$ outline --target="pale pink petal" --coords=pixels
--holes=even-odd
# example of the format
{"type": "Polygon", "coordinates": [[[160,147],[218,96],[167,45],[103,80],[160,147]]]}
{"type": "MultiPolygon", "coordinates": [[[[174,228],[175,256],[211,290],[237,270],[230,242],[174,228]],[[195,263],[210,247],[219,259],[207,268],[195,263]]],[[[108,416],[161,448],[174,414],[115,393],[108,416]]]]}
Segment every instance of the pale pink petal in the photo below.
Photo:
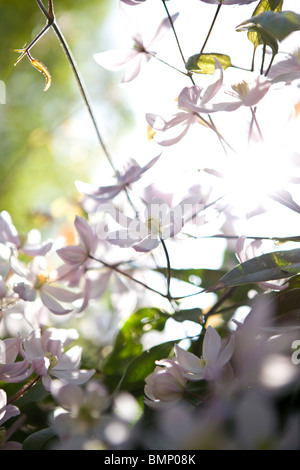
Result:
{"type": "Polygon", "coordinates": [[[215,59],[215,70],[213,79],[213,83],[207,87],[202,97],[201,101],[201,105],[204,105],[212,99],[217,93],[220,89],[223,83],[223,69],[219,61],[215,59]]]}
{"type": "Polygon", "coordinates": [[[150,235],[149,238],[145,238],[144,240],[137,244],[132,247],[138,252],[146,252],[150,251],[154,249],[158,246],[160,242],[159,239],[150,238],[150,235]]]}
{"type": "Polygon", "coordinates": [[[52,296],[56,299],[60,301],[67,302],[72,302],[82,297],[82,295],[83,294],[74,292],[65,288],[60,287],[56,286],[50,285],[45,284],[41,290],[52,296]]]}
{"type": "Polygon", "coordinates": [[[218,357],[218,358],[217,362],[219,367],[221,367],[225,365],[231,358],[234,351],[235,341],[235,339],[233,335],[232,335],[229,340],[227,344],[221,352],[218,357]]]}
{"type": "Polygon", "coordinates": [[[52,313],[56,314],[60,314],[62,315],[70,313],[73,309],[66,309],[61,306],[55,299],[42,290],[40,292],[40,297],[43,303],[52,313]]]}
{"type": "MultiPolygon", "coordinates": [[[[162,40],[165,35],[171,27],[170,21],[168,17],[166,17],[160,24],[157,29],[152,38],[149,42],[145,48],[148,49],[154,44],[162,40]]],[[[180,14],[178,13],[171,15],[172,22],[174,23],[180,14]]]]}
{"type": "Polygon", "coordinates": [[[20,283],[15,283],[13,287],[13,291],[18,294],[21,299],[32,302],[36,299],[37,291],[30,285],[29,285],[22,282],[20,283]]]}
{"type": "Polygon", "coordinates": [[[215,363],[216,361],[221,348],[221,338],[220,336],[214,328],[209,325],[206,331],[203,343],[203,356],[204,360],[209,362],[210,363],[215,363]]]}
{"type": "Polygon", "coordinates": [[[87,257],[87,253],[85,249],[83,247],[79,246],[67,246],[69,247],[64,247],[57,250],[56,251],[56,252],[61,259],[66,263],[74,266],[83,264],[86,261],[87,257]]]}
{"type": "Polygon", "coordinates": [[[195,355],[181,348],[176,344],[175,347],[175,351],[176,359],[179,365],[184,368],[188,372],[197,374],[202,372],[203,368],[201,364],[201,360],[195,355]]]}
{"type": "Polygon", "coordinates": [[[94,58],[97,63],[103,67],[109,70],[119,70],[125,67],[127,63],[131,61],[139,55],[139,51],[132,48],[133,49],[117,50],[112,50],[94,54],[94,58]]]}
{"type": "Polygon", "coordinates": [[[147,62],[151,57],[144,53],[138,53],[128,64],[126,68],[126,70],[122,79],[121,83],[128,83],[136,78],[139,74],[141,70],[143,63],[143,62],[147,62]]]}
{"type": "Polygon", "coordinates": [[[30,244],[26,244],[25,246],[20,249],[21,252],[29,256],[33,256],[31,257],[38,256],[45,256],[51,249],[53,245],[53,243],[51,242],[46,242],[45,244],[38,246],[31,246],[30,244]]]}

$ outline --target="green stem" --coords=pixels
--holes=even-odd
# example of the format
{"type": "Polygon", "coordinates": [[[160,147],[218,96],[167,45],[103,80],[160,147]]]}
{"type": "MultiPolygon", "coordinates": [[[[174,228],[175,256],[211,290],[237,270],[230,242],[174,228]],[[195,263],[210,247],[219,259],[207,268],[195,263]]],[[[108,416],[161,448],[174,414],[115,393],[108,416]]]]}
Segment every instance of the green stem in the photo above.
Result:
{"type": "Polygon", "coordinates": [[[171,272],[171,269],[170,260],[167,248],[164,240],[162,238],[160,239],[162,244],[166,259],[167,265],[167,298],[171,298],[170,293],[171,272]]]}
{"type": "Polygon", "coordinates": [[[199,54],[200,56],[202,55],[208,41],[215,24],[216,21],[220,11],[222,4],[219,4],[217,7],[216,13],[215,14],[211,25],[205,40],[203,45],[199,54]]]}
{"type": "MultiPolygon", "coordinates": [[[[162,2],[166,11],[171,27],[177,44],[178,49],[184,64],[184,66],[186,66],[186,62],[181,46],[176,32],[172,18],[170,14],[167,6],[165,2],[165,0],[162,0],[162,2]]],[[[186,74],[190,79],[192,82],[194,86],[195,84],[192,75],[190,72],[186,74]]]]}

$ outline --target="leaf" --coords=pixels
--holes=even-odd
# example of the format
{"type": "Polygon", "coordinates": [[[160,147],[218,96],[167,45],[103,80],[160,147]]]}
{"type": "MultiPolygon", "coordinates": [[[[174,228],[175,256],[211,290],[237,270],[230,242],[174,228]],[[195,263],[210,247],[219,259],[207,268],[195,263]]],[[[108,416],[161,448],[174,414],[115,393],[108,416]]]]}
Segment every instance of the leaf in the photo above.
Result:
{"type": "Polygon", "coordinates": [[[202,323],[202,319],[203,313],[201,309],[199,308],[195,308],[191,309],[181,310],[180,311],[173,314],[168,315],[168,318],[172,318],[176,321],[181,322],[188,320],[188,321],[192,321],[196,323],[202,323]]]}
{"type": "Polygon", "coordinates": [[[30,59],[32,65],[40,72],[44,74],[46,78],[46,83],[43,91],[47,91],[50,88],[51,84],[51,76],[46,66],[37,60],[33,58],[30,59]]]}
{"type": "Polygon", "coordinates": [[[202,55],[196,54],[190,57],[186,63],[186,69],[193,72],[205,74],[213,74],[215,70],[215,58],[219,61],[221,65],[224,70],[229,67],[232,67],[231,59],[228,55],[216,53],[203,53],[202,55]]]}
{"type": "Polygon", "coordinates": [[[170,354],[173,348],[175,343],[174,341],[170,341],[153,347],[147,351],[143,351],[138,357],[134,358],[128,366],[120,384],[119,383],[120,389],[124,389],[128,391],[131,391],[139,389],[144,388],[145,383],[145,378],[154,371],[155,367],[155,361],[160,359],[167,358],[170,354]]]}
{"type": "Polygon", "coordinates": [[[162,331],[168,316],[161,314],[161,310],[154,308],[142,308],[129,317],[120,330],[115,341],[114,348],[106,362],[103,369],[104,373],[110,375],[116,374],[120,376],[123,374],[130,361],[141,354],[143,349],[141,342],[141,338],[145,333],[154,329],[157,331],[162,331]]]}
{"type": "Polygon", "coordinates": [[[56,435],[53,430],[54,429],[48,428],[41,430],[32,434],[24,440],[22,450],[40,450],[44,449],[46,444],[52,439],[56,437],[56,435]]]}
{"type": "Polygon", "coordinates": [[[269,11],[265,11],[265,12],[246,20],[237,27],[237,31],[241,31],[245,30],[258,32],[262,35],[263,39],[268,38],[272,43],[271,39],[281,41],[293,32],[300,30],[300,15],[290,11],[279,12],[269,11]]]}
{"type": "MultiPolygon", "coordinates": [[[[260,2],[254,11],[253,16],[256,16],[266,11],[273,11],[278,12],[282,10],[283,2],[283,0],[261,0],[260,2]]],[[[264,44],[264,42],[261,36],[258,32],[253,31],[249,31],[248,34],[248,38],[253,44],[255,49],[260,45],[264,44]]]]}
{"type": "Polygon", "coordinates": [[[222,277],[217,284],[217,285],[207,291],[213,291],[227,287],[236,286],[248,283],[261,282],[287,278],[299,273],[300,271],[300,249],[295,249],[293,250],[276,252],[265,254],[247,261],[238,265],[222,277]]]}

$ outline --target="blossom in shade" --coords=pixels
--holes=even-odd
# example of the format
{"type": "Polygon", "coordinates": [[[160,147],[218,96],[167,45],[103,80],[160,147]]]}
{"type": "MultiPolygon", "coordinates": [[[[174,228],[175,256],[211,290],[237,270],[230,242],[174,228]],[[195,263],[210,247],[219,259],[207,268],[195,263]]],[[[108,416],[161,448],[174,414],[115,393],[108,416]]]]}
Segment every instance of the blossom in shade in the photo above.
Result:
{"type": "Polygon", "coordinates": [[[121,5],[122,4],[131,5],[133,6],[138,5],[145,2],[147,0],[120,0],[121,5]]]}
{"type": "MultiPolygon", "coordinates": [[[[94,58],[99,65],[109,70],[119,70],[126,68],[125,74],[122,80],[122,83],[129,82],[136,78],[139,74],[143,65],[147,63],[156,52],[151,51],[151,48],[162,39],[170,28],[170,21],[167,16],[159,25],[156,31],[150,40],[145,43],[142,34],[137,30],[133,36],[133,46],[129,48],[117,50],[111,50],[94,54],[94,58]]],[[[178,12],[172,16],[172,21],[174,22],[178,16],[178,12]]]]}
{"type": "Polygon", "coordinates": [[[54,415],[54,427],[58,434],[63,438],[81,434],[90,433],[93,429],[97,427],[103,418],[103,414],[109,403],[108,393],[106,389],[101,383],[91,380],[84,389],[74,384],[63,384],[57,380],[53,380],[51,384],[51,394],[57,401],[61,407],[54,415]]]}
{"type": "Polygon", "coordinates": [[[218,60],[215,60],[215,70],[212,83],[205,89],[196,85],[189,87],[185,87],[178,96],[178,112],[167,117],[163,117],[152,113],[146,113],[146,120],[150,127],[159,133],[164,133],[168,137],[163,140],[159,137],[156,141],[159,145],[166,146],[172,145],[180,141],[187,133],[190,128],[190,126],[198,122],[203,123],[200,114],[203,113],[207,113],[207,105],[219,91],[223,82],[223,70],[221,65],[218,60]],[[174,131],[173,128],[177,128],[174,137],[173,135],[174,131]]]}
{"type": "Polygon", "coordinates": [[[16,383],[21,382],[25,380],[32,374],[33,370],[30,366],[29,362],[26,358],[23,360],[15,362],[20,351],[21,345],[21,338],[8,338],[4,340],[0,340],[0,381],[11,383],[16,383]]]}
{"type": "Polygon", "coordinates": [[[35,257],[28,267],[12,256],[10,261],[13,271],[22,278],[25,278],[26,282],[16,282],[13,288],[14,292],[18,294],[22,300],[34,302],[38,294],[44,305],[54,314],[66,314],[72,311],[74,309],[72,308],[65,309],[59,302],[65,302],[69,303],[74,301],[81,297],[82,295],[62,287],[53,284],[54,280],[48,270],[47,265],[47,260],[43,257],[35,257]]]}
{"type": "Polygon", "coordinates": [[[7,396],[5,391],[1,389],[0,390],[0,426],[12,417],[19,415],[20,413],[19,409],[16,406],[12,405],[7,405],[7,396]]]}
{"type": "Polygon", "coordinates": [[[258,0],[200,0],[202,1],[209,4],[226,5],[244,5],[252,3],[258,0]]]}
{"type": "Polygon", "coordinates": [[[42,377],[43,384],[46,390],[50,392],[52,377],[60,380],[64,383],[82,384],[86,382],[91,378],[95,371],[93,370],[83,370],[79,369],[81,360],[82,348],[76,345],[64,352],[64,348],[70,344],[73,340],[78,338],[78,334],[76,330],[70,329],[67,330],[61,329],[50,328],[43,331],[39,329],[32,330],[29,334],[23,341],[24,356],[28,359],[37,375],[42,377]]]}
{"type": "Polygon", "coordinates": [[[185,370],[178,364],[172,360],[168,359],[164,359],[156,362],[157,367],[155,369],[145,380],[145,386],[144,391],[146,396],[145,403],[154,408],[160,407],[164,407],[169,405],[173,405],[182,399],[184,392],[185,392],[187,380],[185,376],[185,370]]]}
{"type": "Polygon", "coordinates": [[[234,336],[231,336],[226,346],[222,347],[221,337],[213,327],[209,326],[208,325],[203,342],[202,356],[200,358],[189,352],[184,350],[177,345],[175,345],[176,362],[185,370],[185,377],[190,381],[198,381],[203,379],[209,381],[211,381],[219,378],[225,365],[229,362],[234,350],[234,336]]]}

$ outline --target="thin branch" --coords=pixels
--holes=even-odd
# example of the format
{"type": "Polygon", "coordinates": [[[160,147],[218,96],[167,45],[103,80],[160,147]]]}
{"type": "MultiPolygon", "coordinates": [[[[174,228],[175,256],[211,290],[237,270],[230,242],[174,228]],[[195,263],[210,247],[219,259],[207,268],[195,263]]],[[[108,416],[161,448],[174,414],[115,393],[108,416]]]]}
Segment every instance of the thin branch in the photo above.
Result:
{"type": "Polygon", "coordinates": [[[216,13],[215,14],[211,25],[205,40],[203,45],[199,54],[200,56],[202,55],[207,43],[212,31],[218,16],[221,8],[222,4],[219,4],[217,7],[216,13]]]}
{"type": "Polygon", "coordinates": [[[170,260],[167,248],[165,243],[163,239],[160,239],[165,254],[167,265],[167,297],[170,298],[170,291],[171,273],[171,269],[170,260]]]}
{"type": "MultiPolygon", "coordinates": [[[[176,41],[177,45],[179,51],[184,64],[185,67],[186,65],[186,61],[180,44],[172,18],[170,14],[167,6],[165,2],[165,0],[162,0],[162,2],[166,11],[171,27],[176,41]]],[[[187,74],[187,75],[190,79],[192,82],[194,86],[195,84],[192,75],[189,71],[187,74]]]]}
{"type": "Polygon", "coordinates": [[[7,399],[7,405],[12,403],[16,401],[22,397],[36,384],[40,377],[39,375],[34,377],[28,382],[19,390],[17,392],[7,399]]]}

